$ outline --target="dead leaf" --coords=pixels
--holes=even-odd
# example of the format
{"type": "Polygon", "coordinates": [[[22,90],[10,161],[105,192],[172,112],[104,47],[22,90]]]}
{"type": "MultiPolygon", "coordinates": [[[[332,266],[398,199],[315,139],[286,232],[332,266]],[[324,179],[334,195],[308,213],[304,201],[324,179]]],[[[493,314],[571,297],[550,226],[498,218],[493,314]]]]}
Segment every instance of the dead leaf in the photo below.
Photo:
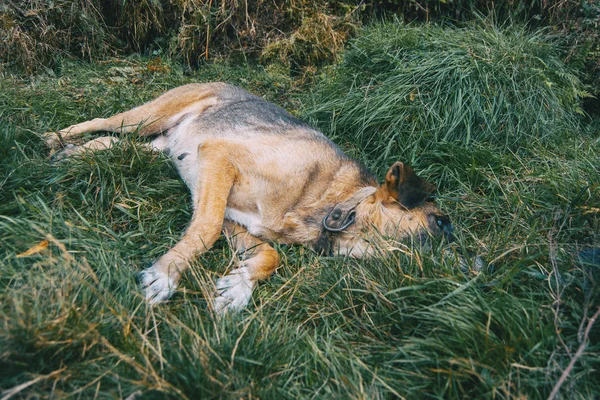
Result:
{"type": "Polygon", "coordinates": [[[49,244],[49,240],[42,240],[41,242],[32,247],[26,251],[17,255],[16,257],[19,258],[30,256],[41,252],[47,248],[49,244]]]}

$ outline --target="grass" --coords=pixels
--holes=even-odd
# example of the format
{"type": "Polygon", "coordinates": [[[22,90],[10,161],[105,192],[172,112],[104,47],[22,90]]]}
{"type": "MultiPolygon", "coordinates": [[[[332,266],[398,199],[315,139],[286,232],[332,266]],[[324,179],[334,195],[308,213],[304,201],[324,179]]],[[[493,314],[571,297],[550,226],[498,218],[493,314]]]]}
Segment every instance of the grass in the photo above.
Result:
{"type": "MultiPolygon", "coordinates": [[[[134,135],[114,149],[57,165],[48,164],[47,152],[37,133],[130,108],[174,86],[193,81],[225,80],[245,87],[297,113],[309,106],[319,87],[300,87],[275,71],[210,64],[196,74],[186,75],[177,65],[165,63],[151,68],[145,59],[98,65],[63,64],[62,74],[25,80],[4,76],[0,81],[0,186],[0,389],[3,398],[330,398],[546,398],[581,346],[585,347],[558,393],[565,398],[594,398],[600,391],[598,378],[600,344],[597,326],[586,336],[583,331],[600,304],[598,265],[580,263],[576,252],[600,245],[600,171],[599,132],[597,124],[569,130],[544,142],[532,139],[511,148],[495,141],[417,143],[381,159],[371,154],[360,137],[339,129],[334,119],[323,125],[349,153],[361,156],[380,175],[396,157],[407,160],[440,188],[440,207],[450,215],[458,229],[459,251],[482,255],[491,265],[479,271],[462,269],[439,243],[428,251],[401,244],[386,257],[364,260],[322,258],[299,246],[279,246],[283,264],[273,278],[259,286],[247,311],[218,320],[206,306],[212,283],[235,258],[224,241],[197,260],[173,300],[150,310],[132,278],[176,242],[190,217],[189,194],[167,158],[140,150],[134,135]],[[43,251],[18,257],[38,244],[43,251]]],[[[372,138],[374,148],[387,144],[385,136],[372,138]]]]}
{"type": "Polygon", "coordinates": [[[210,1],[180,0],[169,2],[154,0],[108,0],[100,4],[83,0],[24,0],[2,4],[0,17],[0,71],[42,73],[49,69],[59,69],[62,59],[101,61],[107,57],[125,57],[133,51],[142,54],[166,55],[194,68],[208,60],[242,60],[263,58],[265,62],[281,60],[300,73],[306,68],[332,62],[343,48],[345,40],[371,11],[372,7],[357,6],[344,1],[332,0],[287,0],[283,2],[258,4],[225,1],[218,4],[210,1]]]}
{"type": "Polygon", "coordinates": [[[365,29],[351,42],[342,62],[337,66],[319,90],[307,116],[322,125],[334,123],[335,133],[356,138],[361,145],[380,155],[396,154],[407,146],[425,148],[425,142],[459,142],[467,145],[474,141],[494,141],[511,147],[525,141],[555,137],[575,127],[581,113],[581,98],[587,96],[575,72],[566,67],[560,58],[558,39],[542,31],[531,32],[521,25],[494,26],[482,19],[478,24],[469,24],[460,29],[431,25],[406,26],[396,21],[374,24],[365,29]]]}

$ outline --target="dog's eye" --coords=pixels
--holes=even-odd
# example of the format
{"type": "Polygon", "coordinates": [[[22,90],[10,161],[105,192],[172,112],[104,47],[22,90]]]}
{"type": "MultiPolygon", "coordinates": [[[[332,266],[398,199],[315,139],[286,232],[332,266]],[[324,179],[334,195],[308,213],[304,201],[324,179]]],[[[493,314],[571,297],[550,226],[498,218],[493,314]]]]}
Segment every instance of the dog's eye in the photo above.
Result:
{"type": "Polygon", "coordinates": [[[437,218],[436,221],[437,225],[441,227],[442,227],[444,223],[442,219],[441,218],[437,218]]]}

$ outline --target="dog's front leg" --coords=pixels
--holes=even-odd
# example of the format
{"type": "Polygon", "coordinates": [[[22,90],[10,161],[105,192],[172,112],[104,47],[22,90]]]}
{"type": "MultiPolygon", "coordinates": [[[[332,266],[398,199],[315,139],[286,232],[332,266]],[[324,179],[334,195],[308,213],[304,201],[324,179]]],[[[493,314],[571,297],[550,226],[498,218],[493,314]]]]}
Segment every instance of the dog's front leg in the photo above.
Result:
{"type": "Polygon", "coordinates": [[[194,210],[192,220],[182,239],[170,250],[156,261],[153,265],[140,274],[140,281],[148,301],[154,304],[169,297],[177,286],[182,273],[189,267],[189,263],[192,258],[208,250],[220,236],[228,197],[235,180],[237,170],[229,160],[227,144],[217,140],[212,140],[200,145],[198,149],[198,181],[193,194],[194,210]]]}
{"type": "Polygon", "coordinates": [[[273,247],[252,235],[244,228],[229,220],[224,220],[223,231],[242,259],[237,268],[232,271],[227,275],[217,280],[216,284],[218,292],[214,302],[214,308],[216,312],[221,313],[238,310],[246,306],[250,300],[253,288],[257,281],[269,278],[275,271],[279,264],[279,256],[273,247]]]}

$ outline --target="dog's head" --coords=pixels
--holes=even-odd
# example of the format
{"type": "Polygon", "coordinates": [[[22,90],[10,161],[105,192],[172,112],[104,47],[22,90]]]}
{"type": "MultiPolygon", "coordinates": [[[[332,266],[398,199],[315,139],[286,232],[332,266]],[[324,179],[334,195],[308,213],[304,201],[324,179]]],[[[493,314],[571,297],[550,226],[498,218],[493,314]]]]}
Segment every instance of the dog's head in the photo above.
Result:
{"type": "Polygon", "coordinates": [[[323,230],[315,245],[317,251],[360,258],[373,254],[387,240],[401,240],[415,239],[420,241],[431,236],[447,235],[450,240],[452,236],[452,225],[449,218],[438,209],[431,197],[436,189],[434,185],[417,176],[411,168],[398,161],[389,170],[386,175],[385,183],[379,187],[366,187],[359,190],[347,200],[337,204],[323,219],[323,230]]]}

